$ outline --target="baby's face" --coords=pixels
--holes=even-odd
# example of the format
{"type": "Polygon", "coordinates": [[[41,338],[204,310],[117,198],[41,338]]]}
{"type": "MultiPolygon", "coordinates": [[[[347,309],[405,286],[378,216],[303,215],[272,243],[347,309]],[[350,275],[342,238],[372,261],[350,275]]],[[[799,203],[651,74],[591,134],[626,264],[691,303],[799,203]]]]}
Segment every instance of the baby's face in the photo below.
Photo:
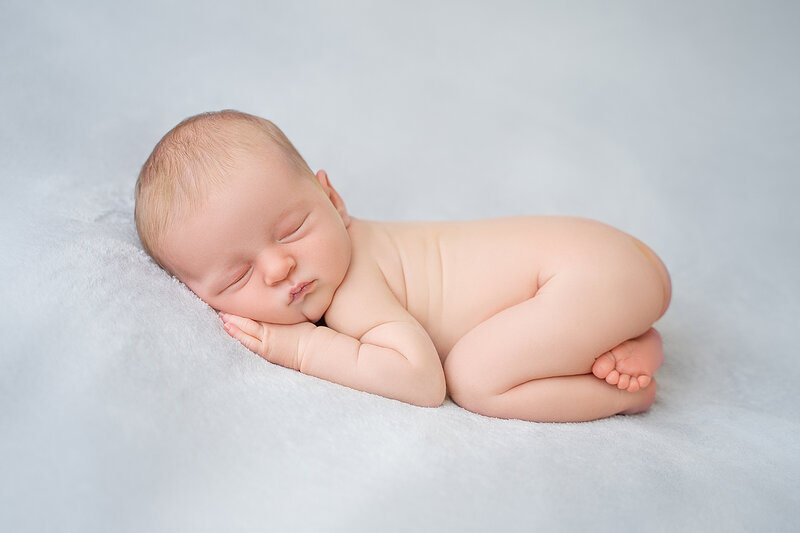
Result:
{"type": "Polygon", "coordinates": [[[163,261],[191,290],[215,309],[269,323],[288,324],[319,320],[327,310],[348,269],[350,259],[349,218],[341,199],[328,182],[323,170],[314,177],[303,175],[281,157],[267,158],[252,154],[237,161],[231,180],[218,192],[213,192],[199,212],[184,218],[166,233],[163,250],[163,261]]]}

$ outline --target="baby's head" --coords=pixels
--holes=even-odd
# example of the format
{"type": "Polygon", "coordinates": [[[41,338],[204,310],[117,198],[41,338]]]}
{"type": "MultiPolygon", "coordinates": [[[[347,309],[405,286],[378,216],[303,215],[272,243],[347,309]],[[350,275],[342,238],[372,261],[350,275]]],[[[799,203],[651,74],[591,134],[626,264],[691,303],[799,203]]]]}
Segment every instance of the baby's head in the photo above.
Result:
{"type": "Polygon", "coordinates": [[[143,166],[136,185],[135,221],[142,245],[156,262],[216,309],[266,322],[288,324],[321,319],[348,269],[350,259],[349,218],[344,204],[323,170],[314,174],[288,139],[275,125],[265,119],[234,111],[223,111],[193,116],[181,122],[161,139],[143,166]]]}

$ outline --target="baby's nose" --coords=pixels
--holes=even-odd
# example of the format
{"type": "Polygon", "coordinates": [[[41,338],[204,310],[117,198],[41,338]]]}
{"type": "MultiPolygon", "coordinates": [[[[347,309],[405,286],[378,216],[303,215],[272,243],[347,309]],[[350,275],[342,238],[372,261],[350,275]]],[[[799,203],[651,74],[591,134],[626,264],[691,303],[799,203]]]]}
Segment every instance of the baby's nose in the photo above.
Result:
{"type": "Polygon", "coordinates": [[[273,255],[273,256],[264,258],[263,263],[264,280],[267,285],[274,285],[286,279],[295,267],[296,263],[292,257],[287,255],[280,256],[273,255]]]}

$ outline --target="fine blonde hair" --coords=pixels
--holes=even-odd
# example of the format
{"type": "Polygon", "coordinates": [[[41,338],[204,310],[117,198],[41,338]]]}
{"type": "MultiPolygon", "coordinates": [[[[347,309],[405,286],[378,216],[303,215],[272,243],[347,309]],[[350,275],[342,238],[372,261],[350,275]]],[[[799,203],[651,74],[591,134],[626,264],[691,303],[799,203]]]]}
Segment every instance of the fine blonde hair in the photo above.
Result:
{"type": "Polygon", "coordinates": [[[160,257],[162,238],[174,221],[201,208],[209,192],[224,186],[238,156],[264,148],[265,144],[272,146],[303,174],[313,174],[306,162],[281,130],[269,120],[234,110],[223,110],[203,113],[186,118],[171,130],[158,142],[141,169],[135,186],[135,220],[137,232],[145,251],[163,268],[169,272],[160,257]]]}

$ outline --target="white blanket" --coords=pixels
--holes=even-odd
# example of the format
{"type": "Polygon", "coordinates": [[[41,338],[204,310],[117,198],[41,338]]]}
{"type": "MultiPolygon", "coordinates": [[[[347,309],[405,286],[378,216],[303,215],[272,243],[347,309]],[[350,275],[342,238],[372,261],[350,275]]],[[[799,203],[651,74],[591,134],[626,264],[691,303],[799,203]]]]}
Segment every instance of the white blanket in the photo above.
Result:
{"type": "Polygon", "coordinates": [[[582,3],[482,2],[194,2],[5,2],[0,9],[0,302],[0,530],[5,531],[606,531],[792,531],[800,518],[800,420],[798,345],[800,270],[798,98],[800,91],[796,4],[763,2],[582,3]],[[155,266],[142,250],[133,226],[133,185],[139,167],[161,134],[190,113],[231,107],[269,117],[281,125],[314,169],[325,168],[355,216],[377,219],[461,219],[522,214],[571,214],[600,219],[643,239],[671,268],[674,293],[671,309],[657,325],[666,345],[656,404],[647,414],[580,424],[540,424],[480,417],[449,403],[435,409],[418,408],[335,385],[268,364],[228,337],[211,309],[155,266]]]}

